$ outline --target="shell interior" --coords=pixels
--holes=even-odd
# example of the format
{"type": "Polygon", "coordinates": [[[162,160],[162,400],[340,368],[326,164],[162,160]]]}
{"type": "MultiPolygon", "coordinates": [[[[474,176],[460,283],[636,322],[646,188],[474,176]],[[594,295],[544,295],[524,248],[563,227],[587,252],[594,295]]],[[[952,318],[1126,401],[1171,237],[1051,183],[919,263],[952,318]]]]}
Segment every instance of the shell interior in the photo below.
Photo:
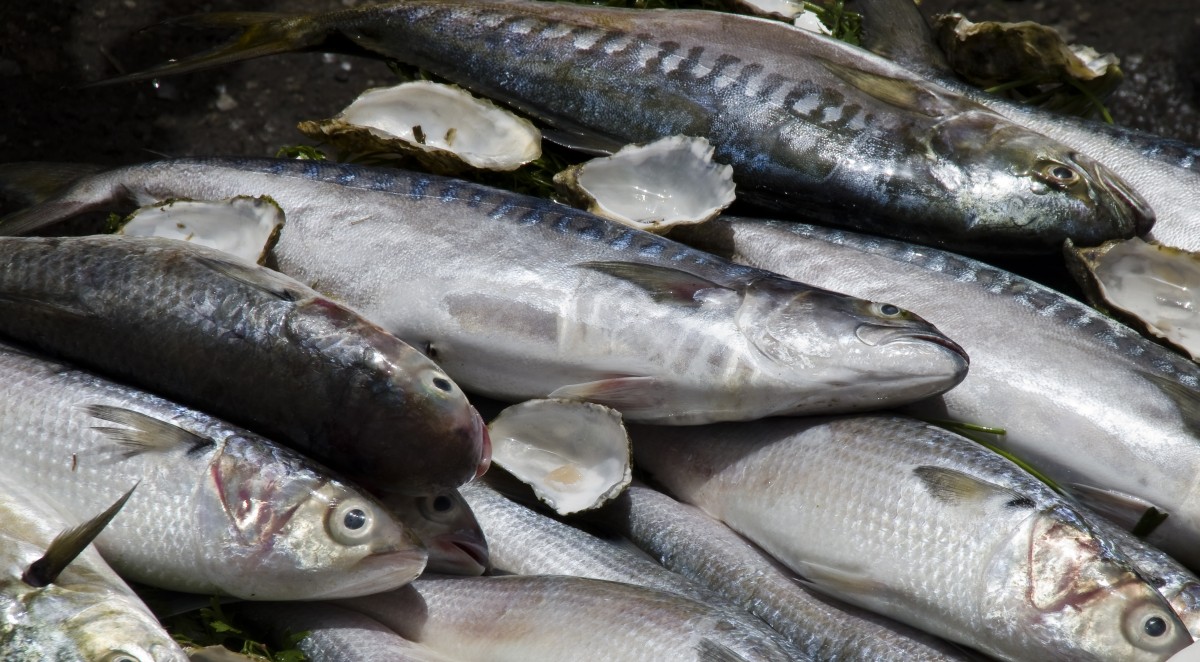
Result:
{"type": "Polygon", "coordinates": [[[629,145],[609,157],[591,160],[557,177],[555,181],[591,201],[590,210],[600,215],[642,229],[663,233],[675,225],[701,223],[714,217],[735,200],[732,167],[712,162],[713,149],[706,139],[678,136],[671,136],[646,145],[629,145]]]}
{"type": "Polygon", "coordinates": [[[262,264],[268,251],[273,247],[285,220],[283,211],[275,201],[266,196],[256,197],[238,196],[230,199],[211,201],[176,199],[142,207],[131,214],[117,232],[124,235],[166,237],[192,242],[226,252],[252,262],[262,264]]]}
{"type": "Polygon", "coordinates": [[[734,0],[734,4],[747,10],[755,15],[790,20],[805,12],[804,3],[796,0],[734,0]]]}
{"type": "Polygon", "coordinates": [[[506,408],[488,427],[493,446],[493,462],[532,487],[539,498],[563,515],[597,507],[619,494],[631,481],[630,443],[619,413],[610,408],[591,403],[554,399],[529,401],[506,408]]]}

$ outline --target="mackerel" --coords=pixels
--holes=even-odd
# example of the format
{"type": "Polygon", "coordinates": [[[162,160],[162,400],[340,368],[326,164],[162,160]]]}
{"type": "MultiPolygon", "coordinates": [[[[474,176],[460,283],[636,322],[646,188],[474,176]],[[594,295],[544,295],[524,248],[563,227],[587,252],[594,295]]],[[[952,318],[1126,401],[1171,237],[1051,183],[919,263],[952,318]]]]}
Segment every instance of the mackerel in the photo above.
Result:
{"type": "Polygon", "coordinates": [[[970,377],[950,392],[911,409],[919,415],[1005,429],[993,443],[1025,461],[1064,488],[1131,528],[1151,507],[1170,515],[1147,539],[1193,569],[1200,567],[1200,396],[1200,366],[1152,342],[1076,300],[1024,278],[974,260],[938,250],[846,232],[782,222],[725,219],[707,229],[690,232],[689,241],[737,260],[868,298],[885,291],[903,305],[918,309],[962,341],[974,359],[970,377]]]}
{"type": "Polygon", "coordinates": [[[309,599],[355,595],[401,586],[419,575],[425,563],[426,552],[375,500],[290,450],[244,430],[146,393],[6,345],[0,345],[0,449],[4,450],[6,472],[46,493],[54,500],[85,511],[100,511],[117,495],[113,485],[140,484],[121,514],[97,537],[96,546],[115,569],[130,580],[157,587],[199,593],[219,593],[247,599],[309,599]]]}
{"type": "Polygon", "coordinates": [[[847,601],[1005,660],[1164,661],[1193,641],[1163,598],[1054,491],[1007,460],[967,439],[928,424],[896,416],[862,415],[830,419],[779,419],[688,428],[633,426],[634,450],[637,463],[675,495],[728,524],[819,589],[847,601]]]}
{"type": "Polygon", "coordinates": [[[464,389],[510,401],[555,397],[592,401],[618,409],[627,420],[680,424],[802,413],[848,411],[913,401],[945,391],[966,376],[967,356],[949,339],[915,315],[891,305],[851,298],[730,262],[653,235],[544,200],[457,180],[393,170],[273,159],[181,159],[121,168],[73,180],[49,199],[20,213],[22,224],[37,226],[126,202],[142,204],[165,199],[271,195],[289,219],[273,252],[280,270],[345,303],[431,357],[464,389]]]}
{"type": "Polygon", "coordinates": [[[1068,237],[1083,245],[1148,231],[1154,214],[1130,187],[1097,163],[864,50],[774,21],[696,10],[648,11],[522,0],[409,0],[316,15],[217,14],[188,17],[190,24],[246,28],[241,37],[226,47],[116,80],[144,79],[260,56],[348,41],[367,52],[418,66],[479,93],[501,100],[557,129],[561,142],[604,152],[673,135],[703,136],[716,147],[715,160],[733,165],[740,195],[775,210],[806,214],[828,222],[963,250],[999,253],[1054,251],[1068,237]]]}

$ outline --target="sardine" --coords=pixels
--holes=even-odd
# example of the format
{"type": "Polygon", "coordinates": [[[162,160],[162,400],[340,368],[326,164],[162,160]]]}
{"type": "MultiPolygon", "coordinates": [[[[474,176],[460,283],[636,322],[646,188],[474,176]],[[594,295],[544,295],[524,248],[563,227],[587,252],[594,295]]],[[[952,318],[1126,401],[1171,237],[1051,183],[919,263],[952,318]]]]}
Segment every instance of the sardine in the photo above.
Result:
{"type": "Polygon", "coordinates": [[[689,241],[740,261],[866,298],[885,292],[901,305],[916,308],[963,343],[974,359],[970,377],[953,390],[913,408],[918,415],[1002,428],[1007,432],[994,441],[1094,507],[1104,504],[1106,513],[1117,511],[1122,523],[1133,526],[1151,506],[1170,515],[1147,539],[1192,568],[1200,568],[1200,385],[1200,367],[1075,300],[1029,280],[979,262],[942,251],[884,239],[790,223],[729,219],[689,234],[689,241]]]}
{"type": "Polygon", "coordinates": [[[526,662],[530,660],[594,660],[641,662],[676,662],[708,660],[791,660],[788,654],[753,632],[747,633],[722,618],[722,612],[677,595],[627,584],[566,576],[508,576],[446,579],[422,579],[396,591],[335,602],[376,619],[406,638],[464,662],[526,662]]]}
{"type": "Polygon", "coordinates": [[[345,307],[276,272],[205,247],[163,238],[97,236],[64,238],[0,238],[0,334],[214,414],[296,448],[373,489],[419,494],[455,487],[484,472],[490,460],[490,448],[482,419],[444,371],[415,349],[345,307]]]}
{"type": "Polygon", "coordinates": [[[792,573],[748,543],[725,525],[693,507],[643,485],[635,484],[594,516],[630,539],[669,568],[716,591],[732,602],[761,618],[813,659],[829,662],[863,660],[905,662],[972,659],[944,641],[890,619],[830,599],[801,585],[792,573]]]}
{"type": "Polygon", "coordinates": [[[50,504],[36,483],[26,484],[0,472],[0,597],[0,657],[7,662],[42,662],[48,660],[127,660],[131,662],[187,662],[188,656],[169,636],[148,609],[87,542],[120,510],[123,499],[88,522],[72,529],[77,519],[64,516],[62,504],[50,504]],[[56,566],[51,577],[35,571],[39,563],[56,566]]]}
{"type": "Polygon", "coordinates": [[[482,574],[491,566],[488,544],[483,531],[471,508],[457,489],[427,496],[413,496],[394,494],[383,494],[380,501],[400,522],[411,528],[427,549],[428,560],[424,571],[430,573],[477,576],[482,574]]]}
{"type": "Polygon", "coordinates": [[[674,494],[728,524],[816,587],[855,604],[1005,660],[1165,660],[1192,642],[1190,634],[1160,595],[1056,493],[1011,462],[969,440],[922,422],[894,416],[862,416],[833,419],[782,419],[688,428],[632,426],[636,461],[674,494]]]}
{"type": "Polygon", "coordinates": [[[190,24],[246,28],[242,36],[229,46],[117,80],[145,79],[274,53],[319,48],[328,40],[347,40],[370,53],[412,64],[517,108],[559,130],[561,142],[602,151],[673,135],[703,136],[714,145],[716,160],[733,166],[740,197],[776,209],[816,216],[824,221],[928,243],[990,253],[1043,252],[1057,249],[1068,236],[1081,245],[1148,231],[1154,214],[1130,187],[1097,163],[864,50],[774,21],[701,10],[646,11],[519,0],[409,0],[308,16],[224,14],[190,17],[190,24]]]}
{"type": "Polygon", "coordinates": [[[683,424],[787,414],[848,411],[914,401],[949,389],[966,375],[967,358],[957,345],[914,314],[891,305],[849,298],[720,259],[677,243],[543,200],[456,180],[392,170],[287,160],[187,159],[133,166],[79,179],[42,204],[19,214],[34,227],[126,201],[270,194],[289,219],[273,252],[280,270],[349,305],[432,358],[464,389],[510,401],[552,397],[592,401],[618,409],[627,420],[683,424]]]}
{"type": "Polygon", "coordinates": [[[57,501],[84,510],[100,510],[114,497],[112,485],[141,483],[122,513],[95,541],[113,568],[130,580],[162,588],[200,593],[218,593],[249,599],[311,599],[365,594],[399,586],[419,575],[427,559],[424,549],[373,499],[294,452],[244,430],[139,390],[0,344],[0,446],[4,451],[6,471],[44,491],[57,501]]]}

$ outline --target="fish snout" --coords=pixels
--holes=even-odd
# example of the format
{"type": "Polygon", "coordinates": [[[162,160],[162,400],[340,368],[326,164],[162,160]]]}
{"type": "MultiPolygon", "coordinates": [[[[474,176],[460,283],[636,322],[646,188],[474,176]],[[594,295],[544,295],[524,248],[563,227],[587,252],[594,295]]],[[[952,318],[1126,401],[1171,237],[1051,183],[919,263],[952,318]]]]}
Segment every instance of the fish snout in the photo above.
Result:
{"type": "Polygon", "coordinates": [[[922,341],[935,344],[948,350],[962,361],[965,366],[969,366],[970,360],[966,351],[960,345],[931,327],[927,329],[891,326],[864,323],[857,327],[855,333],[859,340],[871,346],[878,346],[897,342],[922,341]]]}
{"type": "Polygon", "coordinates": [[[492,459],[492,445],[488,428],[481,415],[472,407],[475,417],[475,426],[480,437],[481,457],[476,469],[475,478],[478,478],[484,475],[490,467],[492,459]]]}
{"type": "Polygon", "coordinates": [[[1126,232],[1130,231],[1139,236],[1143,236],[1151,230],[1156,220],[1154,211],[1147,201],[1129,184],[1099,163],[1092,163],[1091,170],[1102,191],[1100,198],[1105,201],[1110,216],[1121,221],[1127,221],[1130,227],[1126,232]],[[1110,196],[1102,195],[1106,191],[1110,196]]]}

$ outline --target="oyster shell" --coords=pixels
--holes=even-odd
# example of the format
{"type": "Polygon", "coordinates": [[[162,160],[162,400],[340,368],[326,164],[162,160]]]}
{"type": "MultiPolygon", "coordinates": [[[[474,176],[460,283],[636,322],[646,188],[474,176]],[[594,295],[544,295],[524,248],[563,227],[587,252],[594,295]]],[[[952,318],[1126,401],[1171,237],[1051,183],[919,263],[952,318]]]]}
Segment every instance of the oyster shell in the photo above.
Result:
{"type": "Polygon", "coordinates": [[[790,21],[805,12],[804,2],[795,0],[734,0],[733,5],[759,16],[781,19],[790,21]]]}
{"type": "Polygon", "coordinates": [[[201,201],[186,199],[174,199],[139,208],[129,215],[117,230],[117,234],[165,237],[192,242],[226,252],[262,265],[269,251],[275,244],[284,223],[284,213],[278,204],[268,196],[255,197],[238,196],[233,198],[215,201],[201,201]]]}
{"type": "Polygon", "coordinates": [[[557,399],[527,401],[504,409],[488,426],[493,446],[493,462],[532,487],[539,498],[563,515],[598,507],[621,493],[631,480],[630,443],[619,412],[599,404],[557,399]]]}
{"type": "Polygon", "coordinates": [[[1108,242],[1096,248],[1077,248],[1068,241],[1064,249],[1071,272],[1095,307],[1108,311],[1143,332],[1160,339],[1196,360],[1200,355],[1200,254],[1134,239],[1108,242]]]}
{"type": "Polygon", "coordinates": [[[415,81],[386,88],[375,88],[366,91],[333,119],[300,122],[298,129],[312,138],[326,140],[344,151],[363,153],[393,153],[412,157],[430,170],[442,174],[456,174],[471,168],[507,171],[539,158],[541,154],[541,133],[531,122],[455,86],[425,81],[415,81]]]}
{"type": "Polygon", "coordinates": [[[576,206],[621,223],[640,229],[663,234],[673,226],[701,223],[714,217],[735,200],[732,167],[712,162],[713,148],[706,139],[681,136],[670,136],[645,145],[628,145],[609,157],[595,159],[569,168],[555,175],[554,180],[559,194],[576,206]]]}

